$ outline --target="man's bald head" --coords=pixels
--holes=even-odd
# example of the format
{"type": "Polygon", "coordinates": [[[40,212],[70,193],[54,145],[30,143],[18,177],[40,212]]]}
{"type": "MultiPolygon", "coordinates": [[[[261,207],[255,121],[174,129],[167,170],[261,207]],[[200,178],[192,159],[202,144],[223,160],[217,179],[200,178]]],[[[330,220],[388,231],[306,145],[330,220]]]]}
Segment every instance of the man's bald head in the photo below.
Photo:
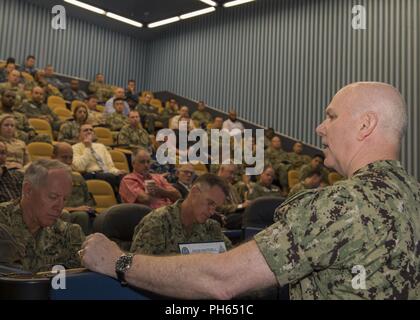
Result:
{"type": "Polygon", "coordinates": [[[378,82],[359,82],[349,85],[340,90],[334,99],[344,96],[348,104],[346,107],[352,108],[351,112],[356,116],[370,111],[376,113],[378,117],[378,128],[390,138],[396,138],[399,142],[405,134],[407,127],[408,119],[406,103],[400,93],[396,88],[389,84],[378,82]]]}
{"type": "Polygon", "coordinates": [[[334,97],[326,110],[326,119],[317,127],[317,132],[321,137],[324,148],[325,158],[324,164],[336,170],[344,176],[350,176],[357,170],[370,163],[381,160],[398,160],[402,138],[407,128],[407,112],[405,103],[398,90],[388,84],[375,82],[359,82],[347,86],[340,90],[334,97]]]}
{"type": "Polygon", "coordinates": [[[57,160],[70,166],[72,165],[73,157],[73,150],[71,145],[65,142],[59,142],[54,145],[52,158],[57,160]]]}

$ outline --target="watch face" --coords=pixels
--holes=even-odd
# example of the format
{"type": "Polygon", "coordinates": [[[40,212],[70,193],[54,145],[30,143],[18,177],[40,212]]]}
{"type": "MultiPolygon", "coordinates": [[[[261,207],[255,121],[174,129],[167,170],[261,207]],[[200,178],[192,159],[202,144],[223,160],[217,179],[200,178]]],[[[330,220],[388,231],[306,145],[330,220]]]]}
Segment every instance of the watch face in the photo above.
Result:
{"type": "Polygon", "coordinates": [[[131,265],[132,257],[131,255],[123,255],[117,260],[116,265],[116,270],[123,272],[127,270],[130,266],[131,265]]]}

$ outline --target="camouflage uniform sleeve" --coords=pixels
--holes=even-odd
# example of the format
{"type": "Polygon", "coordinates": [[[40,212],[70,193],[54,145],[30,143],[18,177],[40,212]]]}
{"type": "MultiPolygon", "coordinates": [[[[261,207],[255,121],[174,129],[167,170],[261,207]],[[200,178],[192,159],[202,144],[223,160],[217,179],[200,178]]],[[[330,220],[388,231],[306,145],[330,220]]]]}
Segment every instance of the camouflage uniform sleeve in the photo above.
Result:
{"type": "Polygon", "coordinates": [[[130,145],[130,137],[128,129],[129,128],[123,127],[120,131],[117,138],[118,144],[126,145],[130,145]]]}
{"type": "Polygon", "coordinates": [[[275,213],[280,218],[276,223],[255,236],[255,240],[268,265],[281,285],[296,282],[314,271],[326,269],[339,260],[348,258],[363,245],[363,234],[354,230],[352,215],[358,214],[357,205],[347,190],[335,188],[326,188],[322,191],[302,193],[296,195],[282,205],[275,213]]]}
{"type": "Polygon", "coordinates": [[[152,255],[156,255],[160,254],[165,251],[166,244],[165,237],[165,233],[163,222],[153,211],[144,218],[136,228],[133,238],[133,241],[129,252],[138,253],[152,255]]]}
{"type": "Polygon", "coordinates": [[[70,122],[65,122],[60,128],[60,129],[57,140],[62,142],[66,142],[72,145],[73,144],[74,144],[79,141],[78,140],[77,138],[73,137],[73,133],[70,122]]]}
{"type": "Polygon", "coordinates": [[[68,258],[65,265],[69,268],[76,268],[81,267],[81,261],[78,252],[80,250],[81,246],[85,239],[85,236],[80,226],[76,224],[69,224],[67,231],[67,247],[66,249],[68,253],[68,258]]]}

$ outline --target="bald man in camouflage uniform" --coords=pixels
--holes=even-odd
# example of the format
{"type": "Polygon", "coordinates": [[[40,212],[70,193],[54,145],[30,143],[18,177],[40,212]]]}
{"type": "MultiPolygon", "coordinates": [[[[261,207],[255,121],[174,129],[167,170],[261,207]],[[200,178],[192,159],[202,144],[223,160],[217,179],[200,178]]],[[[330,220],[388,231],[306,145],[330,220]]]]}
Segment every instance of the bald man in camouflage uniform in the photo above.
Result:
{"type": "MultiPolygon", "coordinates": [[[[197,179],[192,188],[189,194],[185,200],[178,200],[175,204],[157,209],[148,214],[138,225],[134,233],[133,242],[130,251],[144,254],[157,255],[180,253],[179,248],[179,243],[190,243],[220,241],[224,241],[227,249],[232,247],[230,240],[223,235],[220,225],[215,221],[209,218],[212,214],[207,212],[204,216],[201,211],[202,207],[198,204],[209,200],[203,197],[209,193],[211,199],[220,199],[224,200],[225,195],[220,188],[218,184],[222,185],[226,183],[221,179],[211,174],[205,174],[197,179]],[[205,181],[217,181],[217,184],[209,184],[205,181]],[[217,188],[221,190],[213,190],[217,188]]],[[[223,187],[227,190],[227,185],[223,187]]]]}
{"type": "Polygon", "coordinates": [[[0,204],[0,225],[3,230],[0,243],[9,243],[8,258],[4,252],[0,252],[0,260],[19,265],[24,269],[33,272],[50,271],[53,266],[59,264],[69,268],[80,267],[80,259],[77,253],[84,239],[83,233],[80,226],[68,223],[59,219],[64,201],[71,189],[71,178],[69,168],[57,161],[42,159],[32,163],[26,171],[22,191],[22,199],[0,204]]]}
{"type": "Polygon", "coordinates": [[[152,147],[152,143],[150,137],[148,133],[141,125],[140,121],[140,117],[138,111],[130,111],[128,119],[129,123],[123,126],[118,135],[117,142],[122,145],[127,145],[133,151],[139,147],[142,147],[147,150],[151,151],[152,147]]]}
{"type": "MultiPolygon", "coordinates": [[[[321,136],[325,155],[325,165],[336,170],[348,179],[316,191],[302,192],[289,199],[276,210],[275,223],[255,236],[252,240],[222,255],[196,255],[185,257],[155,258],[136,254],[130,269],[124,275],[130,285],[173,297],[186,298],[210,298],[229,299],[242,293],[275,285],[290,285],[290,298],[295,299],[420,299],[420,222],[420,185],[414,177],[409,175],[398,160],[401,144],[407,125],[407,108],[397,89],[387,84],[367,82],[348,85],[337,93],[326,110],[327,118],[317,129],[317,134],[321,136]]],[[[83,264],[94,271],[115,277],[115,263],[123,252],[112,242],[102,235],[91,236],[83,245],[84,251],[83,264]]]]}
{"type": "Polygon", "coordinates": [[[44,134],[38,134],[33,127],[29,124],[27,119],[25,115],[19,112],[13,110],[14,105],[15,107],[16,96],[15,92],[7,89],[0,91],[1,96],[0,107],[0,115],[9,114],[13,116],[16,122],[16,138],[22,140],[27,144],[31,142],[38,141],[52,143],[51,139],[48,135],[44,134]]]}
{"type": "Polygon", "coordinates": [[[308,164],[310,163],[311,159],[311,157],[307,155],[303,155],[302,153],[303,149],[303,146],[301,142],[296,142],[293,146],[293,152],[288,153],[288,157],[290,162],[291,162],[291,169],[295,170],[299,170],[303,165],[308,164]]]}
{"type": "Polygon", "coordinates": [[[8,81],[3,83],[0,83],[0,90],[10,90],[16,93],[15,107],[18,108],[27,98],[22,85],[18,82],[20,82],[20,72],[16,70],[14,70],[9,73],[8,77],[8,81]]]}
{"type": "Polygon", "coordinates": [[[18,111],[25,114],[29,118],[39,118],[48,121],[51,126],[52,130],[58,132],[61,126],[61,122],[59,118],[44,102],[44,90],[40,87],[34,87],[32,90],[32,96],[31,100],[23,103],[17,110],[18,111]]]}

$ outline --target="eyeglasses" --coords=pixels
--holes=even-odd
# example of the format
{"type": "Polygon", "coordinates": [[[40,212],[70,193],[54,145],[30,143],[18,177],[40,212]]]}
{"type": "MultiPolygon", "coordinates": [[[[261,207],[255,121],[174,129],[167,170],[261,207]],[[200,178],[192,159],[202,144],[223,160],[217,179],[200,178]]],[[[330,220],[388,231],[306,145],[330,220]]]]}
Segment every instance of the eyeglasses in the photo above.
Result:
{"type": "Polygon", "coordinates": [[[151,160],[139,160],[138,163],[142,164],[151,163],[151,160]]]}

